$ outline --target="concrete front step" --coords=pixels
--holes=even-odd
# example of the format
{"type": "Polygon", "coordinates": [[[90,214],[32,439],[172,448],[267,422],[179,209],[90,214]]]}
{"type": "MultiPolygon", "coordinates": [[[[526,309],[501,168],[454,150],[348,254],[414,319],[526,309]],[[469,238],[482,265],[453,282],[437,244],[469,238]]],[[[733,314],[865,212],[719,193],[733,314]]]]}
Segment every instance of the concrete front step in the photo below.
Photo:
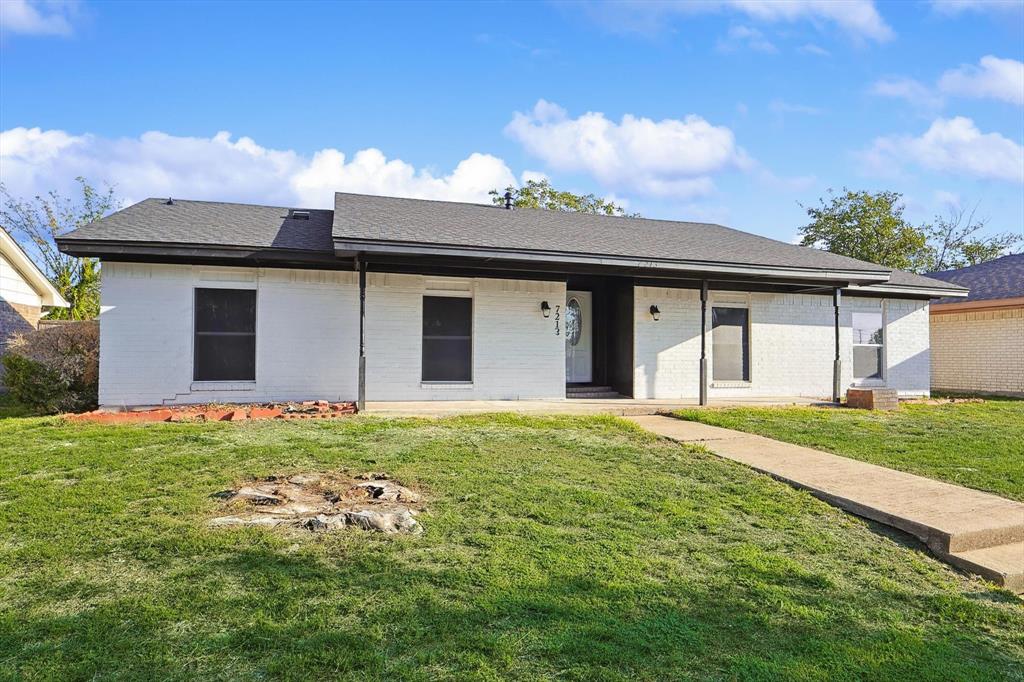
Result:
{"type": "Polygon", "coordinates": [[[945,561],[965,570],[978,574],[1016,593],[1024,593],[1024,542],[1015,542],[978,549],[951,553],[942,557],[945,561]]]}
{"type": "Polygon", "coordinates": [[[640,416],[631,418],[644,428],[674,440],[702,445],[715,454],[741,463],[796,487],[807,490],[816,497],[847,511],[899,529],[918,537],[940,558],[965,568],[976,562],[978,573],[1010,588],[1021,580],[1016,577],[1024,568],[1019,558],[1013,571],[1013,549],[1024,541],[1024,504],[986,493],[755,435],[663,416],[640,416]],[[998,565],[986,567],[991,557],[1004,557],[998,565]]]}
{"type": "Polygon", "coordinates": [[[566,391],[566,399],[613,399],[622,397],[619,393],[615,391],[609,386],[597,386],[586,385],[582,386],[567,386],[566,391]]]}

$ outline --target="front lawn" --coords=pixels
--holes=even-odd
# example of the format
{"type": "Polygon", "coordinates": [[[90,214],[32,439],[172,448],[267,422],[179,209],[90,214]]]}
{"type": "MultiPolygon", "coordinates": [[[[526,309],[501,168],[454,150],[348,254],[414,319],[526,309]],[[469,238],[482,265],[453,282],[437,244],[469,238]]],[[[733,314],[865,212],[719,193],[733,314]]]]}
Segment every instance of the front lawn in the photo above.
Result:
{"type": "Polygon", "coordinates": [[[951,570],[910,541],[830,507],[806,494],[696,449],[656,438],[614,418],[481,416],[435,421],[358,418],[327,422],[273,422],[112,426],[66,424],[54,417],[0,420],[0,679],[44,679],[599,679],[1022,679],[1024,668],[1024,608],[1014,596],[951,570]],[[427,494],[422,536],[386,536],[359,531],[320,534],[259,528],[207,528],[221,503],[209,496],[246,477],[311,470],[389,473],[427,494]]]}
{"type": "Polygon", "coordinates": [[[898,411],[882,412],[824,407],[740,408],[687,410],[677,413],[683,418],[708,424],[750,432],[900,470],[994,493],[1009,498],[1024,501],[1024,400],[997,400],[975,403],[919,404],[903,403],[898,411]]]}

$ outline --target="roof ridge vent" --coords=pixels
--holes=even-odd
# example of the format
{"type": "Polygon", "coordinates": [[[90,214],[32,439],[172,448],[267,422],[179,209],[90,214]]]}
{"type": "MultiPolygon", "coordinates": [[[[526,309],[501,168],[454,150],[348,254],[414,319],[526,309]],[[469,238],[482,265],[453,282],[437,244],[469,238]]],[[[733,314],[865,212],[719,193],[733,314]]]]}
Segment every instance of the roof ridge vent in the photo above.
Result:
{"type": "Polygon", "coordinates": [[[310,211],[306,210],[296,210],[292,209],[290,217],[293,219],[298,220],[310,220],[310,211]]]}

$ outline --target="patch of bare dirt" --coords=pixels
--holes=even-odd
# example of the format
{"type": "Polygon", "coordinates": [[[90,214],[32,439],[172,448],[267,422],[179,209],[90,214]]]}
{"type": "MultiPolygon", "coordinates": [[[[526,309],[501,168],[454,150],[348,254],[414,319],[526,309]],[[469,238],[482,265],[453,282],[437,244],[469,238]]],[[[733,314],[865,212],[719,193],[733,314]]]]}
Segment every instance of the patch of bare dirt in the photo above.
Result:
{"type": "Polygon", "coordinates": [[[215,518],[208,523],[212,526],[280,526],[302,528],[313,531],[334,530],[349,527],[388,533],[420,533],[423,529],[415,517],[422,508],[422,495],[380,473],[365,474],[351,478],[334,474],[301,473],[288,476],[273,476],[248,482],[235,488],[215,493],[214,497],[224,500],[224,511],[233,513],[215,518]]]}

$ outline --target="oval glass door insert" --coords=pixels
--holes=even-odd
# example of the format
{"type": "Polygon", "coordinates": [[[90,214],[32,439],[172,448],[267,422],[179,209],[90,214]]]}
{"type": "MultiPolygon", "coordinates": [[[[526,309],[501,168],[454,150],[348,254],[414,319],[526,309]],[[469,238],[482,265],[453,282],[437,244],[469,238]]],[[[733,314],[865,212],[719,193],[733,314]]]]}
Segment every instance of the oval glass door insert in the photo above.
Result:
{"type": "Polygon", "coordinates": [[[573,298],[568,301],[566,308],[565,330],[567,342],[573,346],[577,345],[580,339],[582,327],[582,312],[580,304],[576,298],[573,298]]]}

